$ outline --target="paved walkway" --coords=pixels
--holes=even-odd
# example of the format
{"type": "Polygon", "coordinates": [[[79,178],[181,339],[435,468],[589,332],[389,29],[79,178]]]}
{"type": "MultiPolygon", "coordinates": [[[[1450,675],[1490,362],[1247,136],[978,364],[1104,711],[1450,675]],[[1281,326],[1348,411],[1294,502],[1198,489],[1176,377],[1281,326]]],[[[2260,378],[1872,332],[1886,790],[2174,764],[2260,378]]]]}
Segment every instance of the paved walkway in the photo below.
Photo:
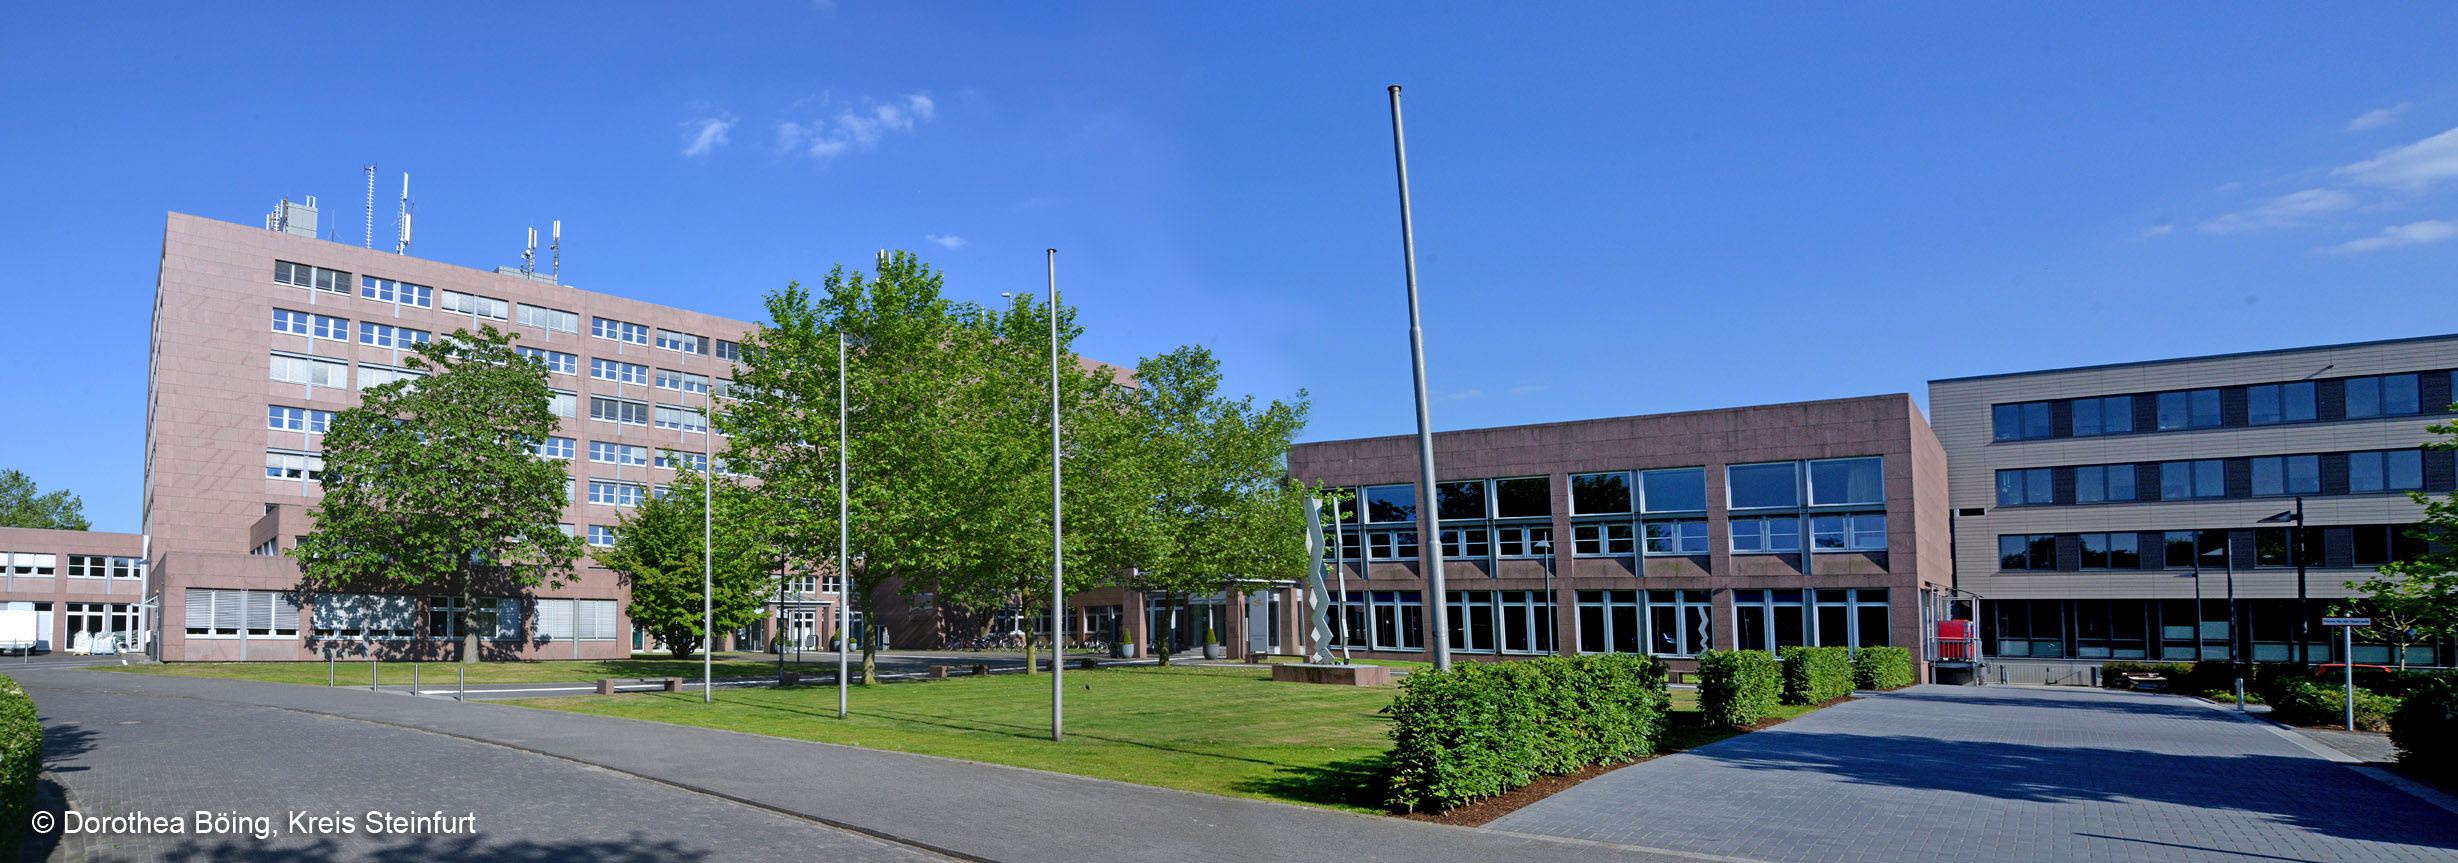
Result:
{"type": "Polygon", "coordinates": [[[1512,834],[1206,795],[947,759],[596,716],[351,689],[60,669],[23,672],[46,718],[46,740],[65,756],[52,775],[77,802],[157,811],[409,808],[479,812],[481,835],[505,850],[466,854],[440,841],[380,854],[351,845],[279,853],[227,841],[190,860],[495,858],[517,860],[735,858],[746,846],[778,859],[892,859],[821,825],[846,828],[913,849],[1002,863],[1401,860],[1422,863],[1529,860],[1695,863],[1696,857],[1582,841],[1512,834]],[[623,856],[636,840],[652,850],[623,856]],[[676,794],[699,802],[679,809],[676,794]]]}
{"type": "Polygon", "coordinates": [[[2177,697],[2098,690],[2001,686],[1969,688],[1928,686],[1862,698],[1768,729],[1608,774],[1498,820],[1493,829],[1607,841],[1769,861],[2160,861],[2304,861],[2343,863],[2458,860],[2458,815],[2387,786],[2299,744],[2290,731],[2177,697]]]}

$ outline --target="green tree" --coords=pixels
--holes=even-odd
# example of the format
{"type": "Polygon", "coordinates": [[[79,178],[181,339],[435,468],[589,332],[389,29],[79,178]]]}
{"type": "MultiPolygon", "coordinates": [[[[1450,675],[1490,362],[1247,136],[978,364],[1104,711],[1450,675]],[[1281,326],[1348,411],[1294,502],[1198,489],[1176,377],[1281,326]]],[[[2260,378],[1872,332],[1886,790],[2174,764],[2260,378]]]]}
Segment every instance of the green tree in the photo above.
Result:
{"type": "Polygon", "coordinates": [[[478,662],[478,628],[471,618],[479,594],[506,595],[541,586],[558,587],[570,577],[582,543],[557,527],[570,485],[566,465],[537,456],[535,446],[558,429],[544,365],[518,355],[511,344],[516,337],[487,326],[475,334],[462,330],[414,347],[406,365],[424,376],[369,387],[358,406],[336,413],[324,436],[323,500],[311,511],[316,527],[289,553],[300,563],[305,591],[366,590],[420,591],[459,597],[460,662],[478,662]]]}
{"type": "Polygon", "coordinates": [[[1154,540],[1136,555],[1135,587],[1162,595],[1164,608],[1160,663],[1167,666],[1176,606],[1184,595],[1221,590],[1237,578],[1303,578],[1306,566],[1303,503],[1310,490],[1286,478],[1285,454],[1305,421],[1308,407],[1303,389],[1288,404],[1277,400],[1259,408],[1251,396],[1235,399],[1221,395],[1219,363],[1205,348],[1190,345],[1138,363],[1133,416],[1138,431],[1135,454],[1151,485],[1148,515],[1154,522],[1154,540]]]}
{"type": "Polygon", "coordinates": [[[680,473],[663,494],[646,501],[622,517],[613,546],[593,554],[596,561],[620,574],[631,593],[630,615],[635,624],[656,635],[677,660],[695,656],[704,636],[703,621],[712,618],[716,633],[747,627],[765,618],[764,602],[776,590],[781,558],[770,538],[776,534],[764,524],[768,509],[759,505],[750,489],[721,477],[712,486],[715,519],[703,523],[704,486],[711,486],[700,473],[680,473]],[[705,557],[703,548],[713,545],[714,553],[705,557]]]}
{"type": "MultiPolygon", "coordinates": [[[[2405,647],[2458,636],[2458,490],[2435,498],[2419,491],[2409,495],[2425,508],[2422,520],[2406,530],[2424,550],[2418,555],[2380,567],[2379,576],[2347,585],[2364,593],[2370,608],[2380,613],[2371,634],[2397,646],[2400,665],[2405,667],[2405,647]],[[2399,621],[2396,633],[2390,632],[2393,617],[2399,621]]],[[[2430,449],[2458,450],[2458,422],[2432,425],[2429,430],[2446,438],[2424,445],[2430,449]]]]}
{"type": "Polygon", "coordinates": [[[85,531],[90,529],[90,523],[82,513],[82,500],[64,489],[42,495],[31,477],[15,469],[0,469],[0,527],[85,531]]]}

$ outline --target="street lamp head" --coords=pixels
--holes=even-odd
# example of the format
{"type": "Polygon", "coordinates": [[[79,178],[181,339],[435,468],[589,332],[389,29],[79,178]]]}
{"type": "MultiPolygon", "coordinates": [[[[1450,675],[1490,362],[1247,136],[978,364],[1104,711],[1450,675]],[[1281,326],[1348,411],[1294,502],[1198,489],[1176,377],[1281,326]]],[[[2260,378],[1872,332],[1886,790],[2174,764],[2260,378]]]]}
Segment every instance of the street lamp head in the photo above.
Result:
{"type": "Polygon", "coordinates": [[[2295,510],[2290,510],[2259,519],[2257,523],[2278,523],[2296,521],[2300,521],[2298,514],[2295,510]]]}

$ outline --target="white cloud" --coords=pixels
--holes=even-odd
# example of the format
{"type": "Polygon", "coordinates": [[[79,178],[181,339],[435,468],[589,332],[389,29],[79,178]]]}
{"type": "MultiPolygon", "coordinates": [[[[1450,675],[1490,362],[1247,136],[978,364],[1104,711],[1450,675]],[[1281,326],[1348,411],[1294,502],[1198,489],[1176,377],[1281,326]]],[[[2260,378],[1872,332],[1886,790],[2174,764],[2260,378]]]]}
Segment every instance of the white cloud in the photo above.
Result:
{"type": "Polygon", "coordinates": [[[719,112],[715,115],[701,118],[684,123],[687,142],[682,154],[688,157],[697,157],[707,155],[715,148],[729,142],[729,130],[735,125],[736,119],[731,113],[719,112]]]}
{"type": "Polygon", "coordinates": [[[2332,175],[2347,177],[2361,184],[2419,192],[2436,182],[2458,176],[2458,129],[2453,129],[2414,143],[2382,151],[2373,158],[2336,169],[2332,175]]]}
{"type": "Polygon", "coordinates": [[[2361,253],[2399,246],[2427,244],[2458,236],[2458,221],[2428,220],[2384,228],[2380,234],[2347,242],[2321,251],[2337,254],[2361,253]]]}
{"type": "Polygon", "coordinates": [[[2358,116],[2347,124],[2344,131],[2353,132],[2366,130],[2386,125],[2412,106],[2412,103],[2401,103],[2397,105],[2372,110],[2358,116]]]}
{"type": "Polygon", "coordinates": [[[1510,388],[1509,392],[1515,394],[1524,394],[1537,392],[1546,389],[1546,386],[1541,384],[1520,384],[1510,388]]]}
{"type": "Polygon", "coordinates": [[[859,109],[849,106],[839,109],[834,117],[803,122],[781,121],[777,128],[780,149],[789,151],[798,148],[814,158],[831,158],[857,148],[867,150],[875,148],[890,133],[912,133],[920,124],[935,118],[935,102],[925,93],[913,93],[889,103],[867,103],[859,109]]]}
{"type": "Polygon", "coordinates": [[[924,236],[926,240],[952,250],[967,244],[961,236],[953,235],[942,235],[933,234],[924,236]]]}
{"type": "Polygon", "coordinates": [[[2224,215],[2209,220],[2200,225],[2203,231],[2219,234],[2300,225],[2309,217],[2354,208],[2358,202],[2354,196],[2336,189],[2315,188],[2281,196],[2252,209],[2224,215]]]}
{"type": "Polygon", "coordinates": [[[2173,233],[2175,226],[2171,223],[2162,222],[2146,229],[2139,235],[2141,239],[2149,239],[2167,235],[2173,233]]]}

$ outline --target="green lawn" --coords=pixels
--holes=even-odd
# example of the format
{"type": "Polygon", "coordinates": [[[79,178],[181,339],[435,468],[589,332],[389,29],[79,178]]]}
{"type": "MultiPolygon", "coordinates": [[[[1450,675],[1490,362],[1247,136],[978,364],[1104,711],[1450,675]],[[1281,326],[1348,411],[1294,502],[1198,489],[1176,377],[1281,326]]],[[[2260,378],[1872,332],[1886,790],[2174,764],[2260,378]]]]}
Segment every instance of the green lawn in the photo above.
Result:
{"type": "MultiPolygon", "coordinates": [[[[609,677],[700,677],[703,663],[697,658],[689,660],[656,659],[483,662],[467,666],[469,684],[566,682],[588,681],[609,677]]],[[[328,665],[322,662],[248,662],[244,663],[172,663],[93,667],[101,671],[251,680],[324,686],[328,679],[328,665]]],[[[719,661],[713,663],[715,677],[773,677],[776,672],[775,662],[719,661]]],[[[341,686],[366,686],[370,681],[370,664],[364,661],[343,660],[330,670],[341,686]]],[[[454,663],[430,662],[418,664],[421,686],[451,685],[462,666],[454,663]]],[[[376,669],[381,684],[404,685],[411,683],[412,669],[409,662],[382,662],[376,669]]]]}
{"type": "Polygon", "coordinates": [[[851,720],[838,721],[834,687],[726,691],[714,706],[701,704],[699,694],[652,693],[510,702],[533,707],[684,724],[997,763],[1222,795],[1270,799],[1373,812],[1387,740],[1382,710],[1397,689],[1274,683],[1263,668],[1108,668],[1066,675],[1067,741],[1048,743],[1048,676],[1004,675],[886,684],[853,690],[851,720]]]}

